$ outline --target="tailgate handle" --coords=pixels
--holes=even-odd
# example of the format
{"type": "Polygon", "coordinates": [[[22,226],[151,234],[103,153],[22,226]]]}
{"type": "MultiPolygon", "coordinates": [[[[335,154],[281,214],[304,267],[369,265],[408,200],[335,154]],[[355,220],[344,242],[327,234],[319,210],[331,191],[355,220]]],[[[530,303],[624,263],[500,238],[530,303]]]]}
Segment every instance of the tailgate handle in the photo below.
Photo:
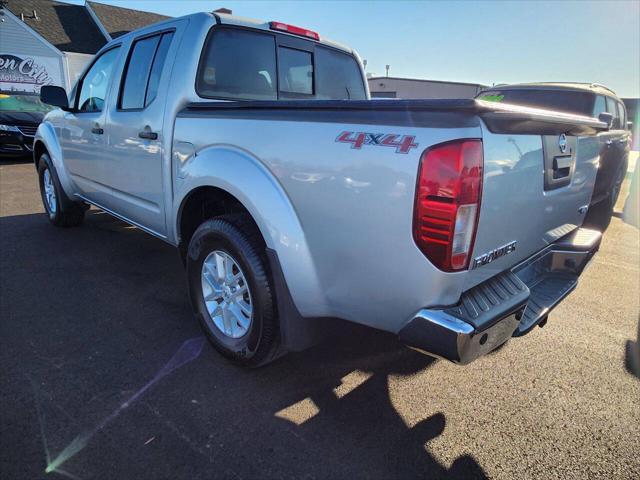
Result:
{"type": "Polygon", "coordinates": [[[572,158],[569,154],[569,156],[564,156],[554,157],[553,162],[553,179],[559,179],[564,178],[570,175],[571,168],[572,164],[572,158]]]}

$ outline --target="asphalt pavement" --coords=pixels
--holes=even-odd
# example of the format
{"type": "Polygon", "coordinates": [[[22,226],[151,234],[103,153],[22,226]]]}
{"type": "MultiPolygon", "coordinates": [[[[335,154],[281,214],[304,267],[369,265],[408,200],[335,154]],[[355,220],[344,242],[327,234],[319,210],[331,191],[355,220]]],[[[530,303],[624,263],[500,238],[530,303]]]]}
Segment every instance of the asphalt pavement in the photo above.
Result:
{"type": "Polygon", "coordinates": [[[640,380],[625,369],[625,344],[637,337],[640,306],[639,232],[615,216],[600,251],[578,287],[551,315],[546,327],[510,342],[498,351],[463,368],[404,348],[390,335],[355,326],[309,351],[288,356],[265,368],[248,371],[230,365],[203,341],[188,301],[185,276],[176,250],[164,243],[93,209],[80,229],[54,229],[43,215],[34,168],[30,163],[2,162],[0,166],[0,476],[3,480],[48,478],[112,479],[381,478],[577,478],[640,479],[640,380]]]}

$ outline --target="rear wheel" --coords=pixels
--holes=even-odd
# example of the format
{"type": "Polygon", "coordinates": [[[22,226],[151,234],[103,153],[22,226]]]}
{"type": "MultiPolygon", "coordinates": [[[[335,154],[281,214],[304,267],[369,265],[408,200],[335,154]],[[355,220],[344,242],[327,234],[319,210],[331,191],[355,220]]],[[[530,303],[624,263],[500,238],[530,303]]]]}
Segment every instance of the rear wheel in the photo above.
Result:
{"type": "Polygon", "coordinates": [[[619,170],[609,196],[605,199],[597,204],[589,207],[583,226],[588,228],[592,228],[602,232],[606,230],[610,224],[616,202],[618,198],[626,172],[626,165],[623,165],[619,170]]]}
{"type": "Polygon", "coordinates": [[[278,357],[280,340],[272,285],[268,271],[264,244],[257,229],[246,215],[235,214],[222,216],[206,221],[198,227],[189,244],[186,262],[191,301],[197,317],[213,346],[224,356],[241,365],[255,367],[268,363],[278,357]]]}
{"type": "Polygon", "coordinates": [[[84,204],[71,201],[65,194],[61,187],[54,167],[48,154],[44,153],[40,157],[38,165],[39,182],[42,200],[45,210],[50,222],[56,226],[67,227],[79,226],[83,221],[86,208],[84,204]]]}

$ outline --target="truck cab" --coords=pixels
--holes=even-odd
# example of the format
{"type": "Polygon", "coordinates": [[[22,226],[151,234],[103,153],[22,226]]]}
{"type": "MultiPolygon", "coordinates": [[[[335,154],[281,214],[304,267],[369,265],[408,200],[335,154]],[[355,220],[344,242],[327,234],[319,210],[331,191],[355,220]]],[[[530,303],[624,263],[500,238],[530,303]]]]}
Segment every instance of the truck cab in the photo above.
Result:
{"type": "Polygon", "coordinates": [[[364,100],[369,96],[360,61],[353,51],[327,40],[320,40],[317,33],[276,22],[256,22],[222,14],[196,14],[143,29],[118,38],[100,50],[69,96],[70,108],[62,114],[66,131],[59,144],[67,153],[65,157],[66,172],[74,178],[61,178],[62,183],[74,183],[86,200],[114,212],[158,237],[175,241],[175,233],[167,223],[166,212],[172,206],[165,203],[169,165],[161,160],[164,153],[172,148],[172,130],[163,128],[176,111],[190,101],[200,98],[217,100],[340,99],[364,100]],[[198,77],[197,89],[190,95],[181,92],[180,101],[176,102],[176,90],[171,88],[170,76],[181,77],[179,69],[199,63],[200,56],[212,58],[198,77]],[[200,45],[187,52],[180,44],[200,45]]]}

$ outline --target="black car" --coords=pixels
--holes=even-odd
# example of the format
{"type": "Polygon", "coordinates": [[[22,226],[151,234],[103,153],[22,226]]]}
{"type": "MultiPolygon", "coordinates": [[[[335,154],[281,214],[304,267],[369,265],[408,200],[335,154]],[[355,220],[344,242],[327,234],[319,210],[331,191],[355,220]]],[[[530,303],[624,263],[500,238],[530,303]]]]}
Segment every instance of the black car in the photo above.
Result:
{"type": "Polygon", "coordinates": [[[12,92],[0,92],[0,158],[25,156],[31,155],[35,133],[44,116],[52,107],[42,103],[37,94],[16,94],[12,92]]]}
{"type": "Polygon", "coordinates": [[[529,84],[501,85],[484,90],[475,97],[480,99],[554,110],[594,117],[598,118],[603,111],[612,115],[610,130],[598,134],[600,157],[600,164],[591,201],[584,224],[603,231],[607,228],[627,169],[631,135],[624,102],[608,87],[597,84],[565,83],[533,83],[529,84]]]}

